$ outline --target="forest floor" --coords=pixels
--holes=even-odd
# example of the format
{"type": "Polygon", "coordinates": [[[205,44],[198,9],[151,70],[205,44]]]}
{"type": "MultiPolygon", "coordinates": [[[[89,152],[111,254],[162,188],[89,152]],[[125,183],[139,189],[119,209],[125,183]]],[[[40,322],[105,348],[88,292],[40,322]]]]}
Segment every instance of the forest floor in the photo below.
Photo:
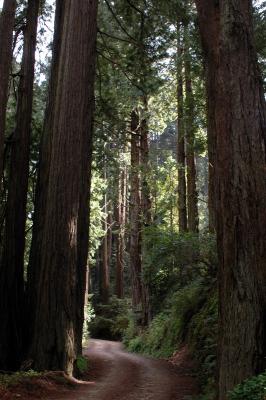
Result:
{"type": "Polygon", "coordinates": [[[98,340],[91,340],[89,348],[84,351],[89,360],[89,369],[84,382],[74,380],[67,382],[60,373],[48,374],[42,377],[37,377],[26,380],[8,390],[0,390],[0,400],[31,400],[35,399],[52,400],[172,400],[187,400],[198,393],[198,389],[193,371],[194,367],[185,346],[169,360],[158,360],[129,353],[124,351],[121,343],[98,340]]]}

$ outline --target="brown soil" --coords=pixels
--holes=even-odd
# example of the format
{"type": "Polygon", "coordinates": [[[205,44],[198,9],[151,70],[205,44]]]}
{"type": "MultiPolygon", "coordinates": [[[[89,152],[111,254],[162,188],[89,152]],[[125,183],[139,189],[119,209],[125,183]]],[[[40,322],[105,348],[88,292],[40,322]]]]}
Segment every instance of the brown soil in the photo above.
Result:
{"type": "Polygon", "coordinates": [[[128,353],[122,349],[122,345],[118,343],[91,339],[89,348],[84,352],[89,359],[89,370],[84,381],[69,380],[61,373],[49,373],[42,377],[25,380],[18,385],[6,390],[0,390],[0,400],[32,400],[36,399],[49,400],[182,400],[198,393],[198,389],[193,374],[193,365],[190,359],[186,348],[184,347],[169,360],[157,360],[128,353]]]}

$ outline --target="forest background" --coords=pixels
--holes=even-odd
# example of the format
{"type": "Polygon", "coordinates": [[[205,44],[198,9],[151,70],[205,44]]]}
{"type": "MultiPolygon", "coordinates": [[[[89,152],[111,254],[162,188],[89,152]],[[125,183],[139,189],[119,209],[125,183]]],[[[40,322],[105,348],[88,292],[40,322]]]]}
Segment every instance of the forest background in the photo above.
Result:
{"type": "MultiPolygon", "coordinates": [[[[204,389],[203,399],[215,399],[217,388],[216,382],[218,330],[217,261],[212,172],[212,155],[207,136],[208,125],[206,109],[206,66],[200,38],[198,19],[195,6],[189,1],[150,1],[128,2],[122,1],[113,2],[103,1],[99,2],[96,72],[94,132],[90,208],[90,221],[88,287],[88,303],[86,307],[86,322],[83,335],[110,339],[123,340],[128,349],[158,357],[170,357],[185,341],[200,365],[200,380],[204,389]]],[[[27,194],[25,233],[25,245],[22,252],[25,283],[29,278],[29,270],[40,146],[47,97],[54,19],[54,4],[41,1],[39,12],[33,102],[32,123],[27,194]]],[[[2,201],[0,213],[1,237],[5,237],[8,224],[7,210],[13,203],[10,186],[12,166],[14,162],[12,136],[15,130],[23,46],[23,29],[26,19],[27,2],[22,0],[17,8],[14,53],[7,112],[2,201]]],[[[255,2],[254,17],[256,44],[261,69],[265,83],[266,69],[266,1],[255,2]]],[[[243,400],[243,392],[250,389],[237,387],[243,400]]],[[[1,244],[2,258],[5,251],[2,239],[1,244]]]]}

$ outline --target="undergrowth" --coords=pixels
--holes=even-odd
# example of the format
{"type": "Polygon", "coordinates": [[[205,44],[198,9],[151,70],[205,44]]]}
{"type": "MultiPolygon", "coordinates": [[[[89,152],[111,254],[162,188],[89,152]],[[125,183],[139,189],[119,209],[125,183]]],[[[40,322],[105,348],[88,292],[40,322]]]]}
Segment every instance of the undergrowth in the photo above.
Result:
{"type": "Polygon", "coordinates": [[[124,299],[119,299],[115,296],[112,296],[107,304],[101,304],[95,305],[95,311],[96,315],[88,324],[89,335],[94,338],[102,339],[115,340],[121,340],[123,335],[129,324],[129,308],[128,301],[124,299]]]}
{"type": "Polygon", "coordinates": [[[241,384],[236,386],[233,391],[232,390],[229,394],[229,400],[265,400],[266,396],[266,372],[263,373],[257,376],[251,378],[245,381],[241,384]]]}
{"type": "Polygon", "coordinates": [[[8,387],[17,385],[22,382],[26,379],[37,378],[35,377],[40,377],[42,374],[33,370],[31,370],[24,372],[26,371],[21,372],[21,371],[10,374],[0,374],[0,386],[4,388],[8,388],[8,387]]]}

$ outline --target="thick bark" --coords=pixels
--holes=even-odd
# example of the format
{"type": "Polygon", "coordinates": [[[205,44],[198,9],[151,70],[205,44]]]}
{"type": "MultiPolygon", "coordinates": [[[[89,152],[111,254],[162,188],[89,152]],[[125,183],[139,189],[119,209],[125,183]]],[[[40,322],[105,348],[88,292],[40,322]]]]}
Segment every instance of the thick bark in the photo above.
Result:
{"type": "Polygon", "coordinates": [[[3,167],[4,139],[5,132],[6,110],[8,97],[8,93],[9,75],[11,67],[12,59],[12,51],[13,33],[15,18],[15,13],[17,4],[16,0],[4,0],[2,12],[0,18],[0,183],[2,179],[3,167]]]}
{"type": "Polygon", "coordinates": [[[197,177],[195,159],[195,150],[194,152],[195,144],[195,109],[194,96],[192,88],[191,73],[191,63],[189,51],[188,34],[187,29],[185,29],[185,57],[184,55],[185,73],[186,105],[186,124],[185,128],[186,142],[186,149],[187,179],[187,213],[188,231],[197,233],[199,228],[198,204],[197,181],[197,177]]]}
{"type": "Polygon", "coordinates": [[[34,220],[31,246],[29,264],[27,272],[27,291],[26,296],[28,312],[28,337],[30,341],[30,334],[33,330],[33,326],[35,318],[37,292],[39,275],[39,271],[38,267],[41,261],[41,251],[43,236],[43,231],[45,219],[45,208],[47,204],[48,187],[50,166],[51,156],[52,152],[53,126],[55,107],[57,84],[59,67],[59,63],[61,51],[61,42],[64,18],[64,0],[56,0],[56,9],[54,29],[53,49],[52,60],[49,83],[48,98],[45,113],[43,133],[41,140],[37,181],[35,194],[34,215],[34,220]]]}
{"type": "Polygon", "coordinates": [[[133,110],[131,116],[131,165],[130,184],[131,188],[130,195],[130,228],[131,226],[130,234],[130,264],[132,288],[132,301],[133,309],[138,312],[142,312],[142,290],[141,267],[141,225],[140,218],[141,220],[140,209],[140,179],[139,175],[140,159],[140,141],[139,116],[137,111],[133,110]]]}
{"type": "MultiPolygon", "coordinates": [[[[219,18],[214,19],[218,10],[220,18],[219,53],[219,62],[215,80],[209,84],[210,97],[214,92],[214,103],[210,104],[215,123],[216,146],[215,175],[217,211],[217,233],[219,264],[219,292],[220,300],[219,329],[220,334],[219,375],[219,400],[225,400],[230,389],[243,380],[265,369],[266,341],[265,296],[266,246],[265,242],[266,226],[265,200],[266,196],[265,167],[265,142],[266,110],[263,89],[254,48],[251,1],[239,1],[225,0],[220,2],[220,10],[210,6],[209,1],[197,1],[202,36],[205,40],[206,30],[211,37],[208,25],[217,24],[219,18]],[[213,11],[211,21],[205,18],[210,11],[210,7],[213,11]]],[[[207,41],[209,55],[217,50],[213,48],[216,43],[207,41]]]]}
{"type": "Polygon", "coordinates": [[[22,354],[22,339],[24,292],[24,259],[25,237],[26,211],[29,168],[30,142],[33,95],[34,72],[37,28],[38,21],[39,1],[29,0],[28,4],[26,28],[24,32],[24,42],[20,81],[18,91],[18,99],[16,119],[16,126],[12,141],[7,204],[6,213],[3,255],[1,265],[1,285],[2,283],[1,295],[3,298],[1,305],[5,304],[5,308],[1,313],[1,320],[5,327],[5,339],[0,340],[5,350],[0,351],[2,357],[5,352],[7,353],[7,364],[8,368],[16,368],[21,360],[22,354]]]}
{"type": "Polygon", "coordinates": [[[60,51],[58,56],[54,54],[58,64],[55,68],[54,85],[50,92],[52,97],[50,103],[55,107],[48,125],[49,129],[48,149],[53,151],[44,159],[49,170],[44,174],[48,186],[44,191],[45,202],[40,199],[38,213],[43,216],[39,219],[41,226],[41,235],[37,243],[37,253],[36,260],[40,262],[34,267],[38,269],[34,315],[34,336],[30,353],[36,369],[64,370],[67,374],[72,374],[74,361],[81,347],[81,329],[83,318],[88,242],[88,227],[84,222],[88,217],[88,195],[87,197],[92,134],[92,118],[94,106],[93,91],[95,69],[97,0],[69,0],[58,3],[61,11],[59,35],[60,51]]]}
{"type": "Polygon", "coordinates": [[[179,24],[178,52],[178,67],[177,76],[178,80],[177,97],[178,104],[177,131],[177,152],[178,174],[178,203],[179,225],[179,232],[187,232],[187,214],[186,181],[186,164],[185,143],[184,120],[184,104],[183,81],[183,44],[182,39],[181,24],[179,24]]]}

